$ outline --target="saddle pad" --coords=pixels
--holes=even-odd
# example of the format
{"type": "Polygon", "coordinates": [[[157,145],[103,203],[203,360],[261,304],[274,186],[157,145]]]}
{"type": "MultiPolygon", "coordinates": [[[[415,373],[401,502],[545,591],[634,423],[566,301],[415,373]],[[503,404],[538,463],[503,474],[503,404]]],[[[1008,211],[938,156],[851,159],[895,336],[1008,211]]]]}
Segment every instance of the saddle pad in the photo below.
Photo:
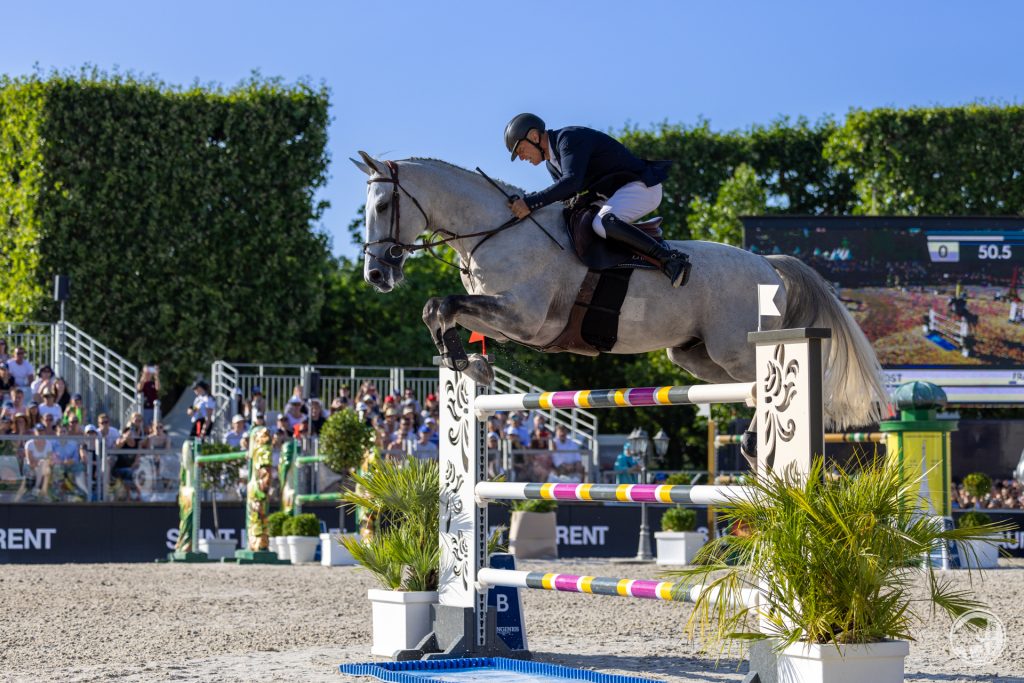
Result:
{"type": "MultiPolygon", "coordinates": [[[[600,271],[616,268],[647,269],[657,269],[656,265],[644,258],[634,254],[627,248],[599,237],[593,232],[592,223],[600,207],[595,204],[578,210],[565,209],[565,220],[570,241],[575,252],[582,262],[591,270],[600,271]]],[[[657,230],[656,238],[660,238],[660,230],[657,230]]]]}

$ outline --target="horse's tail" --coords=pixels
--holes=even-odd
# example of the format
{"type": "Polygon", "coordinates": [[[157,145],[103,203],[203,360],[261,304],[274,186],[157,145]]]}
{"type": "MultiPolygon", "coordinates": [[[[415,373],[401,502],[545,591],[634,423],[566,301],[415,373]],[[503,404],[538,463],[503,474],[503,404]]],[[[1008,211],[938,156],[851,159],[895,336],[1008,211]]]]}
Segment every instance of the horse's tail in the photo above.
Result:
{"type": "Polygon", "coordinates": [[[858,325],[830,287],[817,272],[797,258],[784,255],[767,256],[773,267],[784,281],[786,290],[786,309],[783,321],[784,328],[826,327],[832,330],[832,340],[827,346],[823,392],[826,424],[839,431],[875,423],[888,416],[889,397],[882,380],[881,367],[870,343],[858,325]]]}

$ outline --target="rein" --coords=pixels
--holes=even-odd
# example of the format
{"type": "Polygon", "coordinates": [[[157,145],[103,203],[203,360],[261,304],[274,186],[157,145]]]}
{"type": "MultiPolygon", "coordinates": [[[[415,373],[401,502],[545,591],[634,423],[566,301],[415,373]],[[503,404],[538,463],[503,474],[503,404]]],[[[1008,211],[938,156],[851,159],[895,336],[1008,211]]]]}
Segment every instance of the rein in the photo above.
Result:
{"type": "Polygon", "coordinates": [[[417,199],[401,186],[398,179],[398,165],[388,159],[385,163],[392,174],[390,178],[381,176],[367,180],[367,184],[380,183],[393,183],[392,208],[388,237],[363,244],[363,251],[365,255],[370,247],[381,244],[391,244],[384,256],[378,258],[391,266],[398,266],[404,253],[412,253],[423,250],[438,261],[455,268],[465,275],[470,275],[469,267],[464,267],[443,259],[433,251],[435,247],[463,239],[475,237],[484,237],[470,251],[468,255],[470,259],[478,248],[491,237],[522,222],[522,219],[513,217],[496,228],[460,235],[455,234],[441,228],[431,230],[428,237],[421,243],[403,243],[398,239],[400,226],[400,192],[410,199],[425,219],[425,232],[429,227],[430,221],[417,199]],[[448,235],[448,237],[434,239],[440,235],[448,235]]]}

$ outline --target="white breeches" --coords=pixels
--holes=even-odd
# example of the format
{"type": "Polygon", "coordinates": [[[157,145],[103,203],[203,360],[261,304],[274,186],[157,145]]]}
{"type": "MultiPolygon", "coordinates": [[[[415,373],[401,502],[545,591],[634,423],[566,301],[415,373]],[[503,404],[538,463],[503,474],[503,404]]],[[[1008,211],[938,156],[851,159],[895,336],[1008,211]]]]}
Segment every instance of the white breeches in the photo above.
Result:
{"type": "Polygon", "coordinates": [[[606,235],[602,222],[602,218],[609,213],[613,213],[621,220],[632,223],[643,216],[655,210],[660,204],[663,194],[662,183],[648,188],[642,181],[636,181],[627,184],[616,191],[603,205],[592,222],[593,231],[604,239],[606,235]]]}

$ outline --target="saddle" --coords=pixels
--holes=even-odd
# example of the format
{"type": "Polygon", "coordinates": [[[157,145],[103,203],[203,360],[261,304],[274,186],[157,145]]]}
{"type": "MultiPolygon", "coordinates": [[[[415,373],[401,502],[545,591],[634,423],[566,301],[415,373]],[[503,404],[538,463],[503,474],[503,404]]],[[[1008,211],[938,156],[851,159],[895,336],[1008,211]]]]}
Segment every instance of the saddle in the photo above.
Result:
{"type": "MultiPolygon", "coordinates": [[[[601,271],[614,268],[657,269],[657,265],[643,257],[635,254],[623,246],[601,238],[594,233],[592,223],[600,208],[597,204],[566,209],[564,213],[570,243],[578,257],[590,270],[601,271]]],[[[657,217],[633,224],[658,241],[662,240],[661,218],[657,217]]]]}

